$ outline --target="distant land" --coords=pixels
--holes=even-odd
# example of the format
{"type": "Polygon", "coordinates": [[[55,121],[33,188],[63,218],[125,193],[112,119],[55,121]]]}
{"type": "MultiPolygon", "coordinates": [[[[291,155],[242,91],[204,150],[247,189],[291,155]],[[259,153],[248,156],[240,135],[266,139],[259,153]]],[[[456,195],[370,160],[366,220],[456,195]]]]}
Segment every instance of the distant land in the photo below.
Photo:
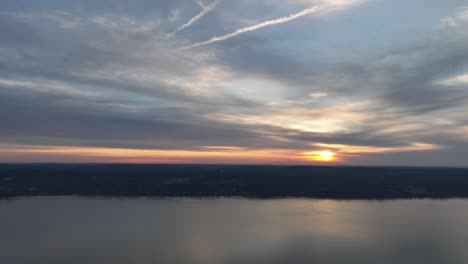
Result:
{"type": "Polygon", "coordinates": [[[108,164],[1,164],[0,169],[0,198],[9,198],[27,196],[63,196],[76,195],[80,196],[133,197],[192,197],[196,198],[223,197],[271,198],[294,197],[323,198],[332,199],[389,199],[412,198],[468,198],[468,168],[422,168],[400,167],[361,167],[291,166],[206,165],[152,165],[108,164]]]}

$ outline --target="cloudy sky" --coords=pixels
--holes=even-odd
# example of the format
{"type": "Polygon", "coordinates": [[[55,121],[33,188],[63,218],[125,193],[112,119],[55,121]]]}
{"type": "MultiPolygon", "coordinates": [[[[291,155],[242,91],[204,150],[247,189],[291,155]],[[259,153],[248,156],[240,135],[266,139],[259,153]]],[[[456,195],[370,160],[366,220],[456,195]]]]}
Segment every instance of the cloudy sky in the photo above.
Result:
{"type": "Polygon", "coordinates": [[[0,0],[0,162],[119,162],[303,164],[451,166],[468,166],[468,0],[145,0],[0,0]]]}

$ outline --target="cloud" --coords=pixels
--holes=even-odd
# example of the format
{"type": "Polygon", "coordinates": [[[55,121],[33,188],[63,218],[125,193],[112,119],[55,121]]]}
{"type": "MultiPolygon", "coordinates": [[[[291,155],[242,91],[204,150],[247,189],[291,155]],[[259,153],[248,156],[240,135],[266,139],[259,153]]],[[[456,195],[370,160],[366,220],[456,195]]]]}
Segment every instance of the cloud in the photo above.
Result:
{"type": "Polygon", "coordinates": [[[301,155],[297,155],[296,151],[284,149],[242,149],[227,147],[212,148],[207,150],[166,150],[144,149],[118,148],[81,147],[59,146],[20,145],[0,145],[0,158],[2,154],[13,155],[26,155],[34,157],[45,155],[53,156],[61,160],[72,158],[78,156],[95,162],[96,159],[106,162],[122,162],[126,163],[130,162],[149,163],[206,163],[206,160],[210,160],[210,163],[230,163],[235,162],[238,164],[260,164],[282,162],[284,163],[284,157],[288,156],[291,163],[302,163],[306,160],[301,155]]]}
{"type": "MultiPolygon", "coordinates": [[[[168,38],[166,32],[173,30],[174,24],[167,20],[173,10],[180,10],[181,15],[197,7],[192,1],[160,1],[159,5],[142,0],[128,2],[117,0],[113,6],[85,0],[82,9],[57,2],[37,4],[32,2],[23,8],[12,2],[2,12],[0,18],[0,106],[0,143],[19,146],[70,147],[166,151],[157,161],[171,156],[171,151],[210,152],[244,152],[267,151],[302,159],[304,153],[325,148],[344,153],[346,164],[412,164],[413,160],[441,164],[466,164],[467,99],[466,86],[468,34],[464,10],[452,3],[429,0],[422,16],[408,16],[418,4],[412,3],[376,1],[345,13],[331,12],[356,5],[358,1],[322,1],[308,0],[251,2],[246,0],[225,2],[226,7],[205,17],[199,30],[168,38]],[[221,28],[235,33],[222,45],[196,49],[177,49],[201,39],[207,39],[221,28]],[[298,19],[308,13],[317,15],[313,22],[256,34],[248,34],[239,39],[233,36],[298,19]],[[261,23],[257,22],[317,4],[317,11],[304,11],[261,23]],[[384,10],[394,10],[388,18],[384,10]],[[397,16],[405,21],[394,21],[397,16]]],[[[59,154],[35,153],[34,158],[54,160],[59,154]]],[[[17,160],[30,154],[16,153],[17,160]]],[[[8,157],[0,151],[0,162],[8,157]]]]}
{"type": "Polygon", "coordinates": [[[176,9],[171,11],[169,16],[168,19],[170,22],[174,22],[178,20],[180,15],[180,10],[176,9]]]}
{"type": "Polygon", "coordinates": [[[314,144],[315,147],[329,149],[336,151],[342,154],[352,154],[375,153],[381,153],[402,152],[423,151],[441,149],[442,147],[435,144],[423,143],[417,142],[419,143],[412,143],[407,146],[382,147],[372,146],[360,146],[352,145],[336,144],[332,144],[320,143],[314,144]]]}
{"type": "Polygon", "coordinates": [[[61,82],[44,80],[40,79],[37,79],[30,81],[12,80],[6,79],[0,79],[0,86],[4,89],[10,89],[21,90],[23,89],[28,90],[32,90],[36,92],[49,93],[54,93],[73,94],[77,95],[82,94],[86,94],[85,92],[74,88],[66,84],[61,82]]]}
{"type": "Polygon", "coordinates": [[[435,82],[442,85],[452,86],[463,85],[468,85],[468,74],[463,74],[455,76],[442,80],[435,82]]]}
{"type": "Polygon", "coordinates": [[[435,31],[431,37],[418,46],[399,50],[382,58],[374,64],[367,67],[376,80],[381,82],[380,86],[384,88],[384,99],[394,106],[399,106],[416,113],[425,113],[454,107],[465,102],[468,97],[464,89],[454,84],[463,84],[464,75],[459,72],[464,72],[468,67],[468,30],[466,30],[468,23],[463,12],[449,19],[455,23],[448,25],[442,20],[440,28],[435,31]]]}

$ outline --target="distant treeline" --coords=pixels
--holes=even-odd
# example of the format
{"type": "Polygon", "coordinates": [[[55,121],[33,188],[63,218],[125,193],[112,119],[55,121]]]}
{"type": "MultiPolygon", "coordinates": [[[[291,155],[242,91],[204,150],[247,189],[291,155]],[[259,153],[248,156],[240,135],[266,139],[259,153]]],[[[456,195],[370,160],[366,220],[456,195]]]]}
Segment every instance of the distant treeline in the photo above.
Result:
{"type": "Polygon", "coordinates": [[[247,166],[225,165],[132,165],[122,164],[116,165],[94,164],[0,164],[0,197],[7,198],[22,196],[64,196],[68,195],[129,197],[140,196],[171,197],[217,197],[236,196],[256,198],[301,197],[339,199],[385,199],[408,198],[457,198],[468,197],[468,169],[444,168],[375,167],[326,167],[304,166],[247,166]]]}

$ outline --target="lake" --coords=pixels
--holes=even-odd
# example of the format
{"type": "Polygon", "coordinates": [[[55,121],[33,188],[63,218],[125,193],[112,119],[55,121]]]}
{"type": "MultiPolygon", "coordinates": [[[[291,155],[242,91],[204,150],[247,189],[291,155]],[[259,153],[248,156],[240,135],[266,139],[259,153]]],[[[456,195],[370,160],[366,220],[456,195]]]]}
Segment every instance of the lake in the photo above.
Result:
{"type": "Polygon", "coordinates": [[[338,201],[334,200],[294,199],[261,200],[239,199],[176,199],[130,198],[120,199],[65,197],[21,198],[10,200],[0,200],[0,263],[9,264],[76,264],[80,263],[93,264],[111,263],[117,264],[192,263],[363,263],[395,264],[436,263],[468,263],[468,200],[459,199],[439,200],[338,201]]]}

